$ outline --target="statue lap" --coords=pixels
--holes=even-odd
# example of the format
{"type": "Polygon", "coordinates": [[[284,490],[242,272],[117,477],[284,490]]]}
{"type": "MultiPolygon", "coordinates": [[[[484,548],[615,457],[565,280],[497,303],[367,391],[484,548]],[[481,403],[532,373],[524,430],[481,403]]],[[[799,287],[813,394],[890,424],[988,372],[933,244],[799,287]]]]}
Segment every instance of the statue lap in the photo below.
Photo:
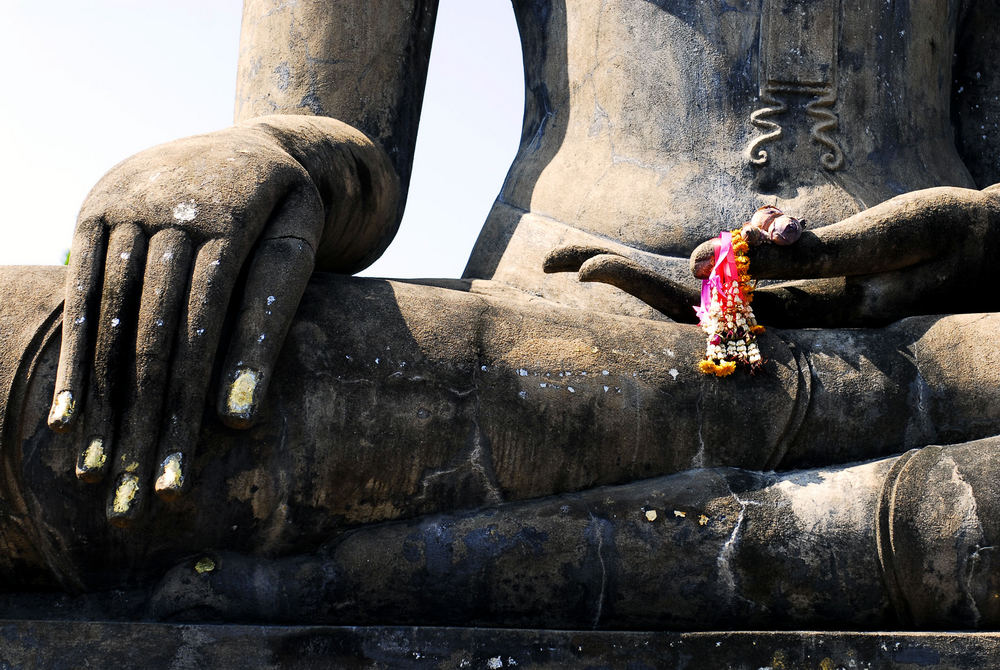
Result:
{"type": "MultiPolygon", "coordinates": [[[[336,593],[348,584],[371,593],[370,604],[329,614],[332,620],[372,621],[389,611],[399,620],[431,622],[428,595],[419,608],[404,588],[389,589],[405,602],[375,595],[385,584],[360,557],[385,547],[430,546],[420,536],[448,524],[466,526],[449,540],[474,566],[492,565],[545,534],[544,554],[588,568],[563,574],[567,589],[592,596],[585,607],[570,607],[566,623],[612,625],[724,626],[729,622],[853,621],[864,626],[900,616],[898,591],[881,589],[879,550],[897,566],[930,555],[934,537],[910,540],[915,549],[883,548],[874,524],[893,458],[865,466],[839,466],[937,442],[958,442],[999,433],[1000,400],[993,367],[966,364],[991,357],[997,314],[913,318],[877,331],[788,331],[765,337],[768,365],[762,374],[718,380],[695,371],[704,340],[696,327],[570,309],[483,282],[405,283],[317,275],[291,332],[260,423],[248,432],[230,431],[207,414],[188,495],[168,506],[156,500],[139,525],[123,530],[108,526],[94,489],[74,478],[73,433],[57,435],[45,428],[45,399],[50,396],[56,358],[61,269],[8,272],[2,280],[35,297],[31,302],[7,301],[0,318],[19,350],[5,359],[5,409],[14,408],[4,427],[5,574],[37,588],[93,592],[133,585],[140,603],[164,576],[191,569],[186,557],[218,550],[280,575],[294,566],[300,590],[312,588],[303,565],[338,576],[336,593]],[[760,565],[763,550],[771,564],[819,550],[843,563],[840,586],[816,588],[817,560],[798,570],[770,571],[799,581],[802,607],[777,607],[774,594],[790,589],[738,564],[760,565]],[[619,590],[619,605],[607,608],[598,597],[613,562],[623,584],[650,584],[650,528],[659,532],[656,574],[671,575],[694,609],[680,608],[664,576],[656,589],[619,590]],[[826,489],[829,508],[813,502],[814,527],[765,517],[804,500],[782,489],[792,482],[813,497],[826,489]],[[465,541],[499,526],[513,538],[503,551],[465,541]],[[821,605],[855,590],[869,599],[851,615],[821,605]],[[825,466],[780,477],[750,471],[825,466]],[[745,531],[757,513],[770,536],[745,531]],[[735,566],[723,570],[717,557],[729,546],[735,566]],[[699,603],[726,603],[708,620],[699,603]],[[866,484],[847,496],[839,486],[855,480],[866,484]],[[768,505],[749,504],[755,495],[774,496],[768,505]],[[842,505],[851,524],[829,514],[842,505]],[[698,555],[706,570],[688,569],[698,555]]],[[[476,597],[471,619],[530,623],[532,614],[516,615],[516,602],[476,597]]],[[[455,581],[473,573],[433,562],[425,549],[413,549],[397,563],[455,581]]],[[[987,479],[967,490],[953,487],[951,505],[988,509],[994,496],[987,479]]],[[[995,444],[962,451],[988,474],[995,444]]],[[[442,587],[437,597],[455,617],[464,611],[452,587],[442,587]]],[[[904,511],[927,495],[919,485],[893,508],[904,511]]],[[[280,613],[256,613],[234,606],[227,615],[281,619],[280,613]]],[[[169,577],[158,590],[162,604],[173,583],[169,577]]],[[[483,595],[488,581],[466,592],[483,595]]],[[[301,615],[304,599],[289,598],[301,615]]],[[[911,567],[904,586],[918,580],[911,567]]],[[[411,576],[410,585],[431,583],[411,576]]]]}

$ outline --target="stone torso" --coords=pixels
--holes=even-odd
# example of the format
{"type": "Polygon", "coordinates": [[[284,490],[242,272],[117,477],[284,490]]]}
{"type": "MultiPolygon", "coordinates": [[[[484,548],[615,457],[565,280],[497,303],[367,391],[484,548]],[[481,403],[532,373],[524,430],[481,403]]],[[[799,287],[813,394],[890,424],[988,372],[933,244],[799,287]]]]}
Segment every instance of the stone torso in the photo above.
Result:
{"type": "MultiPolygon", "coordinates": [[[[511,239],[519,254],[541,241],[525,242],[523,216],[582,231],[652,253],[685,256],[700,242],[743,220],[760,204],[775,204],[810,220],[813,226],[832,223],[902,192],[939,185],[974,186],[955,149],[949,114],[952,57],[959,11],[958,2],[888,3],[853,0],[726,0],[722,2],[611,0],[514,0],[523,43],[527,88],[526,115],[521,147],[481,239],[511,239]]],[[[470,275],[488,277],[503,251],[480,243],[470,262],[470,275]]]]}

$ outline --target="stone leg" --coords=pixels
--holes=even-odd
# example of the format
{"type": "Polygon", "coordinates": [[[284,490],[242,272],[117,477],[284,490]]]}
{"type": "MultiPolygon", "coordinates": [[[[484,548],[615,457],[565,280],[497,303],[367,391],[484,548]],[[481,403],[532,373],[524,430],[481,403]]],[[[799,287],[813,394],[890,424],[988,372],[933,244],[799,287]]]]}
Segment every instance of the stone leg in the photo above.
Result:
{"type": "MultiPolygon", "coordinates": [[[[39,571],[38,578],[85,591],[159,576],[182,556],[208,548],[274,556],[314,549],[347,527],[428,513],[474,508],[651,477],[703,465],[733,464],[761,470],[806,400],[796,397],[801,370],[789,347],[775,335],[768,373],[721,384],[696,371],[704,336],[694,327],[565,308],[487,283],[455,281],[445,286],[328,276],[315,277],[290,330],[257,425],[243,432],[224,427],[207,408],[198,452],[183,467],[189,489],[180,499],[166,504],[153,496],[134,528],[111,530],[102,514],[108,483],[86,484],[75,479],[75,456],[86,437],[78,432],[55,434],[44,425],[58,349],[58,319],[19,326],[40,333],[25,346],[20,365],[7,379],[10,411],[3,435],[7,471],[2,499],[13,501],[18,513],[7,523],[11,545],[24,548],[25,560],[39,571]],[[759,421],[759,405],[739,402],[742,397],[793,397],[774,409],[771,420],[759,421]]],[[[50,311],[56,316],[62,273],[54,267],[35,278],[34,295],[50,295],[50,311]]],[[[0,306],[13,327],[24,320],[17,304],[0,306]]],[[[13,575],[18,567],[0,557],[0,573],[13,575]]]]}
{"type": "Polygon", "coordinates": [[[2,327],[19,349],[3,365],[3,490],[7,513],[0,521],[0,537],[9,549],[0,556],[0,575],[21,584],[88,590],[154,581],[183,557],[209,549],[270,557],[309,553],[347,528],[439,512],[494,507],[507,502],[630,482],[701,467],[736,466],[751,470],[828,465],[885,455],[937,441],[956,441],[998,433],[1000,385],[991,366],[970,366],[960,375],[951,364],[962,355],[980,359],[995,340],[997,318],[992,315],[914,318],[882,330],[768,333],[761,345],[769,362],[757,376],[706,377],[695,370],[705,342],[697,327],[566,308],[488,283],[444,281],[444,285],[315,276],[291,330],[257,426],[245,432],[226,428],[207,410],[198,454],[185,466],[190,488],[181,499],[167,504],[154,498],[132,529],[110,529],[102,512],[108,484],[83,485],[73,475],[82,434],[53,434],[45,425],[58,345],[60,270],[8,271],[0,281],[18,285],[28,299],[0,304],[2,327]]]}
{"type": "Polygon", "coordinates": [[[893,466],[879,506],[878,521],[880,559],[884,564],[889,595],[904,624],[918,628],[996,629],[1000,621],[1000,481],[1000,437],[947,447],[932,446],[904,454],[893,466]]]}
{"type": "Polygon", "coordinates": [[[358,529],[332,542],[318,554],[275,561],[232,554],[210,554],[189,559],[170,572],[155,594],[153,613],[160,618],[214,618],[251,621],[294,621],[297,616],[324,623],[454,625],[505,625],[514,627],[711,630],[786,627],[826,628],[895,626],[894,615],[881,575],[877,549],[875,515],[884,480],[896,459],[888,459],[846,468],[802,471],[781,476],[730,469],[697,470],[631,484],[513,504],[475,513],[440,515],[358,529]],[[198,573],[208,560],[212,571],[198,573]]]}
{"type": "Polygon", "coordinates": [[[184,562],[169,573],[155,593],[152,612],[161,618],[214,617],[251,621],[291,621],[304,616],[316,622],[366,624],[483,625],[558,628],[712,630],[766,628],[990,628],[1000,622],[995,546],[1000,540],[1000,489],[994,484],[1000,460],[1000,437],[951,447],[929,447],[897,457],[842,468],[807,470],[779,475],[728,469],[697,470],[631,484],[519,503],[474,513],[441,515],[359,529],[335,540],[317,554],[274,561],[232,554],[210,554],[184,562]],[[207,559],[213,570],[197,572],[207,559]]]}

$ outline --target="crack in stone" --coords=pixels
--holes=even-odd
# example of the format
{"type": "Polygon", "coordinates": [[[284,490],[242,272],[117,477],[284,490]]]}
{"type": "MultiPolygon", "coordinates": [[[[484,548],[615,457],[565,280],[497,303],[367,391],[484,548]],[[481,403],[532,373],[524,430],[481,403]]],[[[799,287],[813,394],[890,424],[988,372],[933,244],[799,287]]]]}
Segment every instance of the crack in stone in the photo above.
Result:
{"type": "Polygon", "coordinates": [[[747,507],[751,505],[760,505],[760,502],[742,499],[730,489],[730,495],[740,506],[740,510],[730,536],[723,545],[716,559],[721,579],[729,590],[728,597],[732,600],[740,600],[752,605],[757,604],[739,594],[734,573],[730,564],[734,555],[737,544],[740,540],[740,531],[744,522],[747,507]]]}
{"type": "Polygon", "coordinates": [[[342,385],[365,384],[373,385],[373,380],[364,378],[350,379],[344,379],[337,377],[336,381],[342,385]]]}
{"type": "Polygon", "coordinates": [[[691,467],[696,468],[704,467],[705,461],[705,456],[706,448],[703,436],[703,427],[705,415],[703,408],[703,391],[700,391],[696,401],[697,429],[697,435],[699,447],[691,462],[691,467]]]}
{"type": "Polygon", "coordinates": [[[980,547],[978,544],[976,548],[969,557],[969,563],[965,585],[966,596],[969,600],[970,606],[972,610],[974,619],[974,628],[979,628],[981,619],[981,615],[972,593],[973,589],[973,580],[977,572],[977,566],[980,560],[980,553],[986,551],[995,551],[997,547],[993,546],[980,547]]]}
{"type": "MultiPolygon", "coordinates": [[[[962,513],[961,523],[957,529],[956,538],[956,548],[963,545],[968,546],[963,540],[970,535],[969,540],[975,539],[982,540],[984,533],[978,514],[978,505],[971,486],[961,474],[958,464],[953,459],[945,457],[942,461],[950,461],[951,471],[951,482],[959,491],[953,496],[955,500],[963,500],[968,501],[968,505],[963,509],[953,509],[953,514],[962,513]]],[[[981,617],[973,592],[973,580],[975,576],[975,564],[979,559],[978,553],[983,550],[975,542],[976,550],[969,556],[964,565],[960,564],[961,558],[960,554],[955,556],[957,570],[964,570],[965,578],[962,582],[962,596],[968,606],[973,618],[973,627],[978,627],[981,617]]]]}
{"type": "Polygon", "coordinates": [[[474,420],[474,427],[475,431],[474,435],[473,448],[470,454],[469,463],[473,470],[479,477],[489,497],[489,502],[497,504],[503,501],[502,496],[491,473],[492,467],[489,467],[485,459],[487,458],[483,448],[483,435],[479,425],[478,420],[474,420]]]}
{"type": "Polygon", "coordinates": [[[592,625],[592,629],[598,629],[600,619],[603,611],[603,604],[605,599],[607,580],[607,569],[605,559],[603,554],[604,544],[604,538],[599,521],[591,512],[589,515],[592,522],[595,526],[598,544],[597,549],[597,553],[601,569],[601,584],[600,591],[598,595],[597,606],[592,625]]]}

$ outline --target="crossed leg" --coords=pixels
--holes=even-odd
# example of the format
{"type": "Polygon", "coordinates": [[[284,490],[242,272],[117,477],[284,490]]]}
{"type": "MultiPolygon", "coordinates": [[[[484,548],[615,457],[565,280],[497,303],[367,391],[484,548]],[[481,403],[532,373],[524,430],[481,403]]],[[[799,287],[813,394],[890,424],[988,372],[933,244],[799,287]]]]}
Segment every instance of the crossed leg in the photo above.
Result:
{"type": "Polygon", "coordinates": [[[233,431],[207,415],[198,456],[187,474],[195,484],[186,496],[168,504],[154,499],[139,525],[125,530],[108,528],[99,494],[73,477],[76,434],[55,435],[44,426],[56,356],[54,332],[36,347],[22,388],[11,400],[16,420],[4,429],[8,476],[4,496],[18,512],[7,523],[23,530],[15,543],[39,570],[39,582],[88,590],[154,582],[185,556],[213,549],[251,556],[305,556],[349,528],[426,514],[497,507],[506,503],[643,480],[695,468],[725,466],[756,470],[840,463],[895,453],[945,437],[952,442],[998,433],[1000,387],[988,365],[958,376],[946,362],[949,352],[964,351],[974,358],[993,345],[996,316],[912,319],[878,331],[787,332],[767,335],[761,344],[769,361],[762,374],[717,380],[696,372],[704,341],[698,328],[564,308],[522,295],[501,296],[487,284],[459,283],[447,288],[415,283],[317,276],[290,333],[258,425],[247,431],[233,431]]]}

